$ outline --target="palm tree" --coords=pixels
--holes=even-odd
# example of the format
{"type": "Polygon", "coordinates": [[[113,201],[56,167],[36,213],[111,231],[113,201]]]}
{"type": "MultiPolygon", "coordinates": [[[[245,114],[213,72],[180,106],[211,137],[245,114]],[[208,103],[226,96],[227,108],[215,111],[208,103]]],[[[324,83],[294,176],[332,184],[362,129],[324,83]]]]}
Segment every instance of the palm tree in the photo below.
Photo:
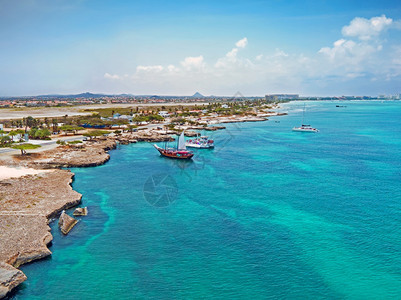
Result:
{"type": "Polygon", "coordinates": [[[25,132],[27,132],[27,128],[29,127],[30,128],[35,127],[37,124],[37,119],[36,121],[33,117],[29,116],[27,118],[23,118],[23,121],[22,122],[25,127],[25,132]]]}
{"type": "Polygon", "coordinates": [[[52,128],[53,132],[57,132],[58,128],[58,120],[54,118],[53,120],[52,118],[52,128]]]}
{"type": "Polygon", "coordinates": [[[47,117],[44,118],[44,123],[45,123],[47,128],[51,127],[49,125],[50,123],[47,117]]]}

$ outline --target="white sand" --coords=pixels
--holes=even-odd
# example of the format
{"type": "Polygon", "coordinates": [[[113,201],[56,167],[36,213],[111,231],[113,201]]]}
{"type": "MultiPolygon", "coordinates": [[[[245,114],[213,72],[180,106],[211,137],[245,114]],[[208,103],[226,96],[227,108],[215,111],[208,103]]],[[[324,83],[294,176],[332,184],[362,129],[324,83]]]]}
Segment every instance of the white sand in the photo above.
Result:
{"type": "Polygon", "coordinates": [[[15,178],[27,175],[34,175],[39,174],[45,172],[51,172],[54,170],[38,170],[30,168],[17,168],[2,166],[0,166],[0,181],[6,179],[11,178],[15,178]]]}

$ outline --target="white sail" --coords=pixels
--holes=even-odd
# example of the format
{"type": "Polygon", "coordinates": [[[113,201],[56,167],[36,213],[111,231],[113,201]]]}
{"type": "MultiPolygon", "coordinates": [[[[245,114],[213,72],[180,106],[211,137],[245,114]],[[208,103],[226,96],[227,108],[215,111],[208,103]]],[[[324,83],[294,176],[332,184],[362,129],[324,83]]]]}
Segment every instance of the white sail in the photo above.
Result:
{"type": "Polygon", "coordinates": [[[186,150],[185,141],[184,131],[183,131],[179,138],[178,143],[178,150],[186,150]]]}

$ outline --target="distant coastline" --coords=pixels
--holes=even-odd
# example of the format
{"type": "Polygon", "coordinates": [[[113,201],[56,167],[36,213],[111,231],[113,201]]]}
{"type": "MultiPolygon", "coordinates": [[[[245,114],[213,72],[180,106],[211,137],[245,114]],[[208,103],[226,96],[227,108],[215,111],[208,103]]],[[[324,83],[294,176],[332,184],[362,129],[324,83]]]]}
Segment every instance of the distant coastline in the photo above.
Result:
{"type": "Polygon", "coordinates": [[[173,105],[186,103],[191,104],[217,103],[228,102],[265,100],[270,102],[303,101],[325,101],[380,100],[401,100],[401,94],[369,96],[366,95],[358,96],[351,95],[347,96],[301,96],[298,94],[268,94],[264,96],[245,96],[238,92],[232,96],[205,96],[197,92],[191,96],[157,95],[110,94],[102,94],[86,92],[78,94],[55,94],[31,96],[4,96],[0,97],[0,108],[14,108],[37,107],[41,108],[46,107],[64,107],[94,105],[114,105],[118,104],[125,105],[152,105],[156,104],[173,105]]]}

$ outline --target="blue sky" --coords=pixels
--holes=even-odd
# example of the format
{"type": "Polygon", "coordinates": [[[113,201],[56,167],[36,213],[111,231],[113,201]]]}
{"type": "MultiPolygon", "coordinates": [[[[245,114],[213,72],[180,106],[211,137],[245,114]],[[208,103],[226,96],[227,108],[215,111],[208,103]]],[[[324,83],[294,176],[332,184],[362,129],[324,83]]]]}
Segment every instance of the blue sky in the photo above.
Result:
{"type": "Polygon", "coordinates": [[[206,95],[233,95],[238,91],[247,96],[271,93],[298,93],[302,95],[369,95],[401,93],[401,1],[334,1],[279,1],[235,1],[155,1],[17,0],[0,0],[0,96],[10,96],[84,92],[178,95],[190,95],[198,91],[206,95]]]}

